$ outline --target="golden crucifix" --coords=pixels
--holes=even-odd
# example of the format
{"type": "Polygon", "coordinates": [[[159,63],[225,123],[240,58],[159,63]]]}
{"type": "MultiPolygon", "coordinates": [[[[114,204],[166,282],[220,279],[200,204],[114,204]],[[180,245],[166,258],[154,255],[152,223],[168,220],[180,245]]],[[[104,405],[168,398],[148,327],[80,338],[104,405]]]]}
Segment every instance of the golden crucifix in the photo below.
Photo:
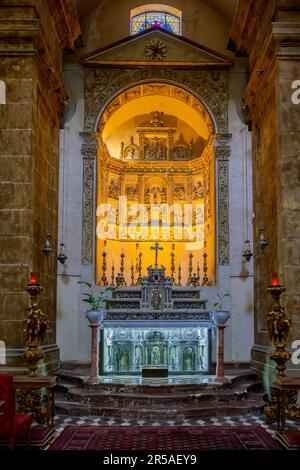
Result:
{"type": "Polygon", "coordinates": [[[150,248],[151,250],[155,250],[155,263],[154,267],[157,268],[158,266],[158,250],[163,250],[163,247],[159,246],[159,243],[157,242],[156,241],[155,245],[150,248]]]}

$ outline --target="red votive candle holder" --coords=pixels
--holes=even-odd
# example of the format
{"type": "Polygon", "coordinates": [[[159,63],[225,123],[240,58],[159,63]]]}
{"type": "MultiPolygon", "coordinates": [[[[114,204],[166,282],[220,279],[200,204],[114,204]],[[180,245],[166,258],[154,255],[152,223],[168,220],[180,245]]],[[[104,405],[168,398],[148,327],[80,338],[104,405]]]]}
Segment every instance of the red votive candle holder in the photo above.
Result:
{"type": "Polygon", "coordinates": [[[30,275],[30,285],[36,285],[37,283],[37,277],[35,272],[31,272],[30,275]]]}
{"type": "Polygon", "coordinates": [[[274,287],[279,285],[277,273],[273,273],[272,278],[272,286],[274,286],[274,287]]]}

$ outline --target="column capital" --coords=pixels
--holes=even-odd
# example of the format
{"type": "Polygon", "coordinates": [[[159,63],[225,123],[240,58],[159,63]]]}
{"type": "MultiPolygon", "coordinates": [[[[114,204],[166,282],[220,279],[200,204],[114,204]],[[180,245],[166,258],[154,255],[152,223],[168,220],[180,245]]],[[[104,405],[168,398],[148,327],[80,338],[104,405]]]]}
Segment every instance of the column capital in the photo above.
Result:
{"type": "Polygon", "coordinates": [[[227,145],[219,145],[215,146],[215,156],[217,160],[223,160],[227,161],[230,159],[231,151],[231,147],[227,145]]]}
{"type": "Polygon", "coordinates": [[[86,159],[96,159],[98,151],[98,142],[99,134],[94,132],[80,132],[80,136],[82,137],[84,141],[82,145],[81,152],[83,158],[86,159]]]}

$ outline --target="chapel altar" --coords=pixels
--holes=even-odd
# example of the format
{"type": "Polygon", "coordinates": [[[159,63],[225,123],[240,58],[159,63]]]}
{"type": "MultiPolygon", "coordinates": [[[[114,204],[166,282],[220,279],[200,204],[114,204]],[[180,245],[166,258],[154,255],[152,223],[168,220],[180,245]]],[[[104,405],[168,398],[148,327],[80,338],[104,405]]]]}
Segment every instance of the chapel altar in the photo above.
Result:
{"type": "Polygon", "coordinates": [[[155,264],[148,267],[146,276],[141,277],[139,285],[118,287],[113,293],[113,297],[109,303],[107,312],[101,332],[100,357],[100,368],[101,374],[140,374],[144,368],[150,367],[159,368],[167,368],[169,374],[206,374],[211,372],[211,332],[212,326],[211,315],[207,308],[207,301],[201,298],[200,291],[200,286],[194,285],[180,286],[173,284],[171,276],[167,276],[165,266],[158,266],[156,249],[155,264]]]}

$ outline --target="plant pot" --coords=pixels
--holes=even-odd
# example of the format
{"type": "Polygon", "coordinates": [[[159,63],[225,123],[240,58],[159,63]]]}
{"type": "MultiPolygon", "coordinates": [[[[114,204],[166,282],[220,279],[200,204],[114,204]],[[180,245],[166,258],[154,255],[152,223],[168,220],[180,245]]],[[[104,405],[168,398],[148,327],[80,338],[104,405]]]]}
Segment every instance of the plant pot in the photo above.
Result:
{"type": "Polygon", "coordinates": [[[90,310],[85,313],[85,316],[88,320],[91,325],[100,325],[104,319],[105,317],[105,313],[103,309],[98,309],[100,310],[90,310]]]}
{"type": "Polygon", "coordinates": [[[212,311],[212,318],[215,325],[216,326],[223,326],[228,320],[230,316],[230,315],[229,311],[224,311],[218,310],[216,311],[212,311]]]}

